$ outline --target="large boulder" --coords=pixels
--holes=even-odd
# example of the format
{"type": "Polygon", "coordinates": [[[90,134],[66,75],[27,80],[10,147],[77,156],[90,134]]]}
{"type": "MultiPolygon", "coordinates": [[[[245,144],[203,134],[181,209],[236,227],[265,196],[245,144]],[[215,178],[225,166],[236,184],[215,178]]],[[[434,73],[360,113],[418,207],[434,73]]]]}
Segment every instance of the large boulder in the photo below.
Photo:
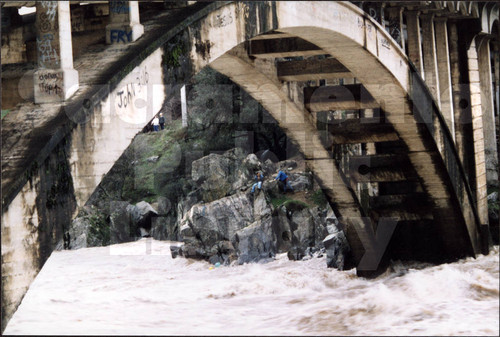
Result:
{"type": "Polygon", "coordinates": [[[242,187],[246,183],[251,176],[252,172],[247,168],[241,167],[245,159],[245,155],[242,149],[236,148],[220,154],[213,153],[194,161],[193,160],[191,176],[193,181],[201,187],[204,201],[208,202],[219,199],[242,187]]]}
{"type": "MultiPolygon", "coordinates": [[[[150,234],[154,239],[159,240],[167,240],[178,241],[178,235],[177,218],[175,215],[174,209],[169,199],[162,196],[157,199],[157,208],[158,212],[157,216],[153,216],[151,219],[151,229],[150,234]]],[[[152,204],[153,209],[155,208],[155,204],[152,204]]]]}
{"type": "Polygon", "coordinates": [[[263,163],[262,168],[262,170],[265,176],[270,177],[276,173],[277,171],[277,166],[274,162],[269,159],[268,159],[263,163]]]}
{"type": "Polygon", "coordinates": [[[272,220],[271,216],[267,216],[260,219],[248,226],[240,230],[236,234],[236,238],[238,257],[238,263],[240,264],[252,262],[256,262],[272,258],[276,255],[276,236],[272,228],[272,220]]]}
{"type": "Polygon", "coordinates": [[[113,244],[126,242],[133,241],[135,236],[135,226],[132,220],[131,212],[132,205],[125,201],[112,201],[110,204],[110,208],[111,212],[110,217],[110,243],[113,244]]]}
{"type": "Polygon", "coordinates": [[[72,221],[71,225],[68,231],[69,237],[68,235],[69,243],[67,248],[72,249],[78,249],[87,247],[87,240],[88,232],[90,225],[89,217],[86,216],[76,218],[72,221]]]}
{"type": "Polygon", "coordinates": [[[229,241],[234,242],[234,236],[236,232],[252,223],[254,220],[253,206],[247,193],[240,193],[214,201],[210,203],[194,205],[182,220],[180,231],[182,240],[186,243],[187,248],[183,250],[185,256],[189,257],[192,253],[196,256],[201,256],[205,258],[209,258],[211,254],[210,249],[220,241],[229,241]]]}
{"type": "Polygon", "coordinates": [[[290,223],[284,208],[277,208],[273,213],[272,221],[273,223],[273,229],[276,234],[276,248],[278,253],[283,253],[287,252],[291,249],[292,245],[292,232],[290,227],[290,223]]]}
{"type": "Polygon", "coordinates": [[[126,208],[130,214],[132,222],[132,226],[136,229],[136,233],[139,237],[141,235],[140,228],[142,228],[149,232],[152,226],[152,218],[158,215],[157,211],[148,203],[144,201],[141,201],[134,206],[130,205],[126,208]]]}
{"type": "Polygon", "coordinates": [[[350,248],[346,237],[344,231],[339,230],[334,233],[328,235],[323,241],[324,246],[326,250],[327,258],[327,267],[333,268],[337,268],[339,270],[350,269],[352,266],[349,265],[350,261],[350,248]]]}
{"type": "Polygon", "coordinates": [[[309,190],[312,188],[313,184],[312,174],[308,173],[288,173],[289,179],[290,184],[294,190],[295,191],[304,191],[309,190]]]}

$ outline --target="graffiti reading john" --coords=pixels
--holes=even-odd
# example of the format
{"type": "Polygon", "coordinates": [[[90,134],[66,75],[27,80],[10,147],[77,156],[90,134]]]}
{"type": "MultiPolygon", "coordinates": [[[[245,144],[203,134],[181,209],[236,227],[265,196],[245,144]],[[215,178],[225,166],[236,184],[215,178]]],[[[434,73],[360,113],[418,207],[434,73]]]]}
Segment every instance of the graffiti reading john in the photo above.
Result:
{"type": "Polygon", "coordinates": [[[136,94],[135,87],[133,83],[125,85],[125,88],[117,92],[117,106],[120,108],[125,108],[129,105],[136,94]]]}

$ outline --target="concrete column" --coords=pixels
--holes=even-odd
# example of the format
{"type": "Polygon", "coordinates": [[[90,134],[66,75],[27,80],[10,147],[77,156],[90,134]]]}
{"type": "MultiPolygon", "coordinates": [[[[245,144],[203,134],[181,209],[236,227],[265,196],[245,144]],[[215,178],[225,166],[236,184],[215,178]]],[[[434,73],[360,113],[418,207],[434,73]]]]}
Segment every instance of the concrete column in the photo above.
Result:
{"type": "Polygon", "coordinates": [[[403,32],[403,7],[386,7],[385,10],[385,17],[388,21],[388,23],[385,28],[386,28],[391,36],[401,47],[405,52],[405,48],[403,32]]]}
{"type": "Polygon", "coordinates": [[[38,67],[34,74],[34,93],[35,103],[43,103],[64,101],[75,93],[79,86],[78,72],[73,67],[72,42],[69,1],[37,1],[36,6],[36,21],[37,43],[38,67]]]}
{"type": "Polygon", "coordinates": [[[422,25],[422,48],[425,77],[425,81],[431,92],[436,102],[440,106],[440,98],[438,76],[438,71],[436,53],[436,49],[434,27],[434,14],[424,14],[420,16],[422,25]]]}
{"type": "Polygon", "coordinates": [[[408,56],[410,60],[416,67],[420,75],[424,78],[424,74],[422,56],[422,52],[421,39],[420,32],[419,11],[406,11],[407,30],[408,46],[408,56]]]}
{"type": "Polygon", "coordinates": [[[481,90],[480,75],[476,45],[476,39],[473,39],[467,52],[469,71],[469,81],[471,96],[472,122],[473,133],[475,168],[476,189],[477,207],[481,223],[486,225],[488,222],[487,188],[486,171],[485,148],[483,117],[483,111],[481,97],[481,90]]]}
{"type": "MultiPolygon", "coordinates": [[[[430,90],[431,94],[439,109],[441,109],[440,99],[439,80],[436,51],[434,24],[434,14],[425,14],[420,15],[422,27],[422,47],[425,81],[430,90]]],[[[444,153],[444,148],[441,129],[438,118],[434,119],[435,131],[434,138],[441,153],[444,153]]]]}
{"type": "Polygon", "coordinates": [[[498,174],[497,169],[498,161],[494,109],[494,104],[492,76],[492,70],[490,61],[491,57],[490,50],[490,40],[487,36],[480,39],[476,39],[477,44],[480,86],[482,115],[482,120],[484,135],[484,139],[486,166],[486,177],[488,186],[498,186],[498,174]]]}
{"type": "Polygon", "coordinates": [[[462,96],[462,86],[460,82],[460,55],[458,43],[458,32],[456,22],[449,22],[449,39],[450,71],[452,87],[452,96],[454,116],[454,125],[455,135],[454,133],[455,144],[461,161],[464,165],[464,151],[463,136],[461,120],[461,113],[462,109],[460,107],[462,96]]]}
{"type": "Polygon", "coordinates": [[[455,138],[454,112],[452,98],[452,90],[449,54],[447,25],[446,23],[447,19],[443,17],[439,17],[434,20],[436,44],[436,53],[438,72],[439,79],[438,77],[441,111],[453,138],[454,140],[455,138]]]}
{"type": "Polygon", "coordinates": [[[106,26],[106,44],[123,43],[129,43],[138,39],[144,32],[144,27],[140,23],[138,1],[109,1],[110,24],[106,26]]]}

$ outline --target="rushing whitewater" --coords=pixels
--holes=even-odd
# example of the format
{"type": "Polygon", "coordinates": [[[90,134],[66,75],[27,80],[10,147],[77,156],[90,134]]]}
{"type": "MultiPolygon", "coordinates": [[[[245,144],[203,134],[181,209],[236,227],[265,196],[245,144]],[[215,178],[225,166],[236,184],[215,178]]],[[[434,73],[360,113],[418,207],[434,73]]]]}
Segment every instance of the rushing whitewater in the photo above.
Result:
{"type": "Polygon", "coordinates": [[[215,268],[206,262],[170,258],[170,242],[143,239],[136,242],[105,247],[54,252],[33,283],[4,333],[46,335],[79,334],[112,335],[116,334],[161,335],[365,335],[499,335],[499,251],[498,246],[487,256],[462,260],[455,263],[437,266],[395,263],[388,272],[373,281],[356,277],[354,270],[344,272],[326,268],[325,258],[313,258],[306,261],[292,262],[284,255],[269,263],[215,268]]]}

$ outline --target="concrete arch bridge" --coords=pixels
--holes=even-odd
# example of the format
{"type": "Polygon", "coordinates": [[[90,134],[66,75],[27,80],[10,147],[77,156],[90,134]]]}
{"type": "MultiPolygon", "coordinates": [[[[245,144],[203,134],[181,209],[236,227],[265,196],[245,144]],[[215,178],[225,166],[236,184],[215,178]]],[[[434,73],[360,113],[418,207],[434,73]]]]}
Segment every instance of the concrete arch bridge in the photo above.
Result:
{"type": "MultiPolygon", "coordinates": [[[[13,109],[18,112],[40,107],[56,111],[52,130],[40,128],[41,133],[49,133],[34,154],[23,154],[18,165],[5,166],[7,181],[1,185],[7,193],[2,200],[2,242],[2,273],[7,272],[1,289],[10,313],[17,305],[44,261],[39,260],[41,246],[49,253],[61,239],[63,223],[49,228],[50,239],[36,233],[51,217],[35,220],[45,211],[40,203],[41,186],[52,180],[42,170],[63,154],[71,182],[61,221],[73,217],[77,205],[83,205],[132,138],[160,108],[169,90],[179,87],[193,74],[208,66],[227,76],[261,103],[299,147],[328,197],[330,204],[344,225],[359,275],[368,276],[380,272],[389,259],[413,259],[441,262],[488,252],[490,241],[487,198],[487,187],[498,182],[498,174],[487,163],[498,159],[494,117],[498,115],[498,5],[493,3],[452,1],[372,2],[264,2],[196,3],[176,10],[174,17],[159,11],[139,29],[138,15],[129,14],[126,24],[136,37],[128,41],[119,41],[109,27],[103,34],[119,56],[107,65],[120,64],[120,72],[91,71],[92,64],[67,59],[46,66],[39,60],[34,79],[34,104],[23,102],[13,109]],[[46,80],[40,74],[58,73],[73,86],[64,87],[55,101],[45,92],[41,97],[36,82],[46,80]],[[137,101],[121,114],[116,109],[124,107],[127,97],[138,94],[140,85],[148,107],[138,107],[137,101]],[[182,55],[171,58],[177,45],[182,55]],[[126,140],[116,144],[118,135],[126,140]]],[[[132,1],[127,13],[133,13],[138,4],[132,1]]],[[[60,28],[65,12],[59,9],[60,28]]],[[[96,59],[107,50],[95,50],[96,59]]],[[[44,9],[37,3],[37,16],[44,9]]],[[[7,157],[2,154],[2,172],[7,157]]],[[[110,7],[110,24],[116,24],[112,16],[110,7]]]]}

